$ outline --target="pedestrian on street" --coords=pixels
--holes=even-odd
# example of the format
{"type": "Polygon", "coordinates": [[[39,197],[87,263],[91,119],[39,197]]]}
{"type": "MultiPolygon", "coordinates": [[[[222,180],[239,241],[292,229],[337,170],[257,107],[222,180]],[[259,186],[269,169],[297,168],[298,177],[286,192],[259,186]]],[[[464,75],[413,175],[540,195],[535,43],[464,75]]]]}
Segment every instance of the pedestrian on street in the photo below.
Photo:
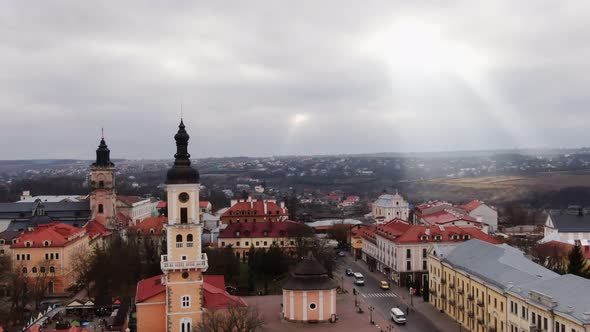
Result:
{"type": "Polygon", "coordinates": [[[409,315],[409,307],[406,307],[406,314],[409,315]]]}

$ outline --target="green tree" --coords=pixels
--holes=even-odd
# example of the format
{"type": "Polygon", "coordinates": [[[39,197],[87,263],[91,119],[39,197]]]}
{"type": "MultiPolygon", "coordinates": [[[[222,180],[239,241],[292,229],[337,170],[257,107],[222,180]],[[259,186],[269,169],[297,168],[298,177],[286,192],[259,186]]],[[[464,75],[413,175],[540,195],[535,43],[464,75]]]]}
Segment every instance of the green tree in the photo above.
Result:
{"type": "Polygon", "coordinates": [[[587,272],[586,263],[582,250],[580,246],[576,245],[569,254],[568,259],[569,257],[568,273],[580,276],[584,276],[587,272]]]}

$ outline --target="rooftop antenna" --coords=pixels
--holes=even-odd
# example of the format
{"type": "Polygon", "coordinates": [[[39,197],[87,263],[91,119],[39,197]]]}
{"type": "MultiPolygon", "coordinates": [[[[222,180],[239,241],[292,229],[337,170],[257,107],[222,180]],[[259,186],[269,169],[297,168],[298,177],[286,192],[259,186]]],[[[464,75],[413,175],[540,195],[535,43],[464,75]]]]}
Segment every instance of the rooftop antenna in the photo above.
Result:
{"type": "Polygon", "coordinates": [[[101,137],[104,141],[104,127],[101,127],[101,137]]]}

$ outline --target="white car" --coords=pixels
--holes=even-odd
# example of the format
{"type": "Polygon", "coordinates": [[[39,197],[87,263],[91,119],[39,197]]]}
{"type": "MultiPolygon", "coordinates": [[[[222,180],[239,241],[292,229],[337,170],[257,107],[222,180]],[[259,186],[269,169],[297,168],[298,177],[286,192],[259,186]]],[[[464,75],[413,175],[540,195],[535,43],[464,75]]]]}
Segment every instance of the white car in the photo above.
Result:
{"type": "Polygon", "coordinates": [[[392,320],[398,324],[405,324],[406,322],[406,317],[403,311],[396,307],[392,308],[390,313],[392,320]]]}
{"type": "Polygon", "coordinates": [[[356,285],[363,286],[364,284],[364,277],[361,273],[357,272],[356,272],[353,274],[354,278],[354,284],[356,285]]]}

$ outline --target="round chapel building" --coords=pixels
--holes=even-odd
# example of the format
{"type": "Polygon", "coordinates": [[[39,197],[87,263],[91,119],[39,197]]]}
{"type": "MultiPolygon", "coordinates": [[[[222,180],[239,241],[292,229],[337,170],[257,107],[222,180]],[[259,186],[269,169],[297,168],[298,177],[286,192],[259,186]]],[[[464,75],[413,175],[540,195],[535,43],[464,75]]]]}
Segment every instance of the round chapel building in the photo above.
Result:
{"type": "Polygon", "coordinates": [[[283,291],[283,310],[282,315],[284,320],[295,322],[309,323],[335,321],[336,315],[336,289],[338,285],[336,281],[329,277],[327,271],[316,260],[308,259],[301,262],[293,271],[289,278],[282,287],[283,291]]]}

